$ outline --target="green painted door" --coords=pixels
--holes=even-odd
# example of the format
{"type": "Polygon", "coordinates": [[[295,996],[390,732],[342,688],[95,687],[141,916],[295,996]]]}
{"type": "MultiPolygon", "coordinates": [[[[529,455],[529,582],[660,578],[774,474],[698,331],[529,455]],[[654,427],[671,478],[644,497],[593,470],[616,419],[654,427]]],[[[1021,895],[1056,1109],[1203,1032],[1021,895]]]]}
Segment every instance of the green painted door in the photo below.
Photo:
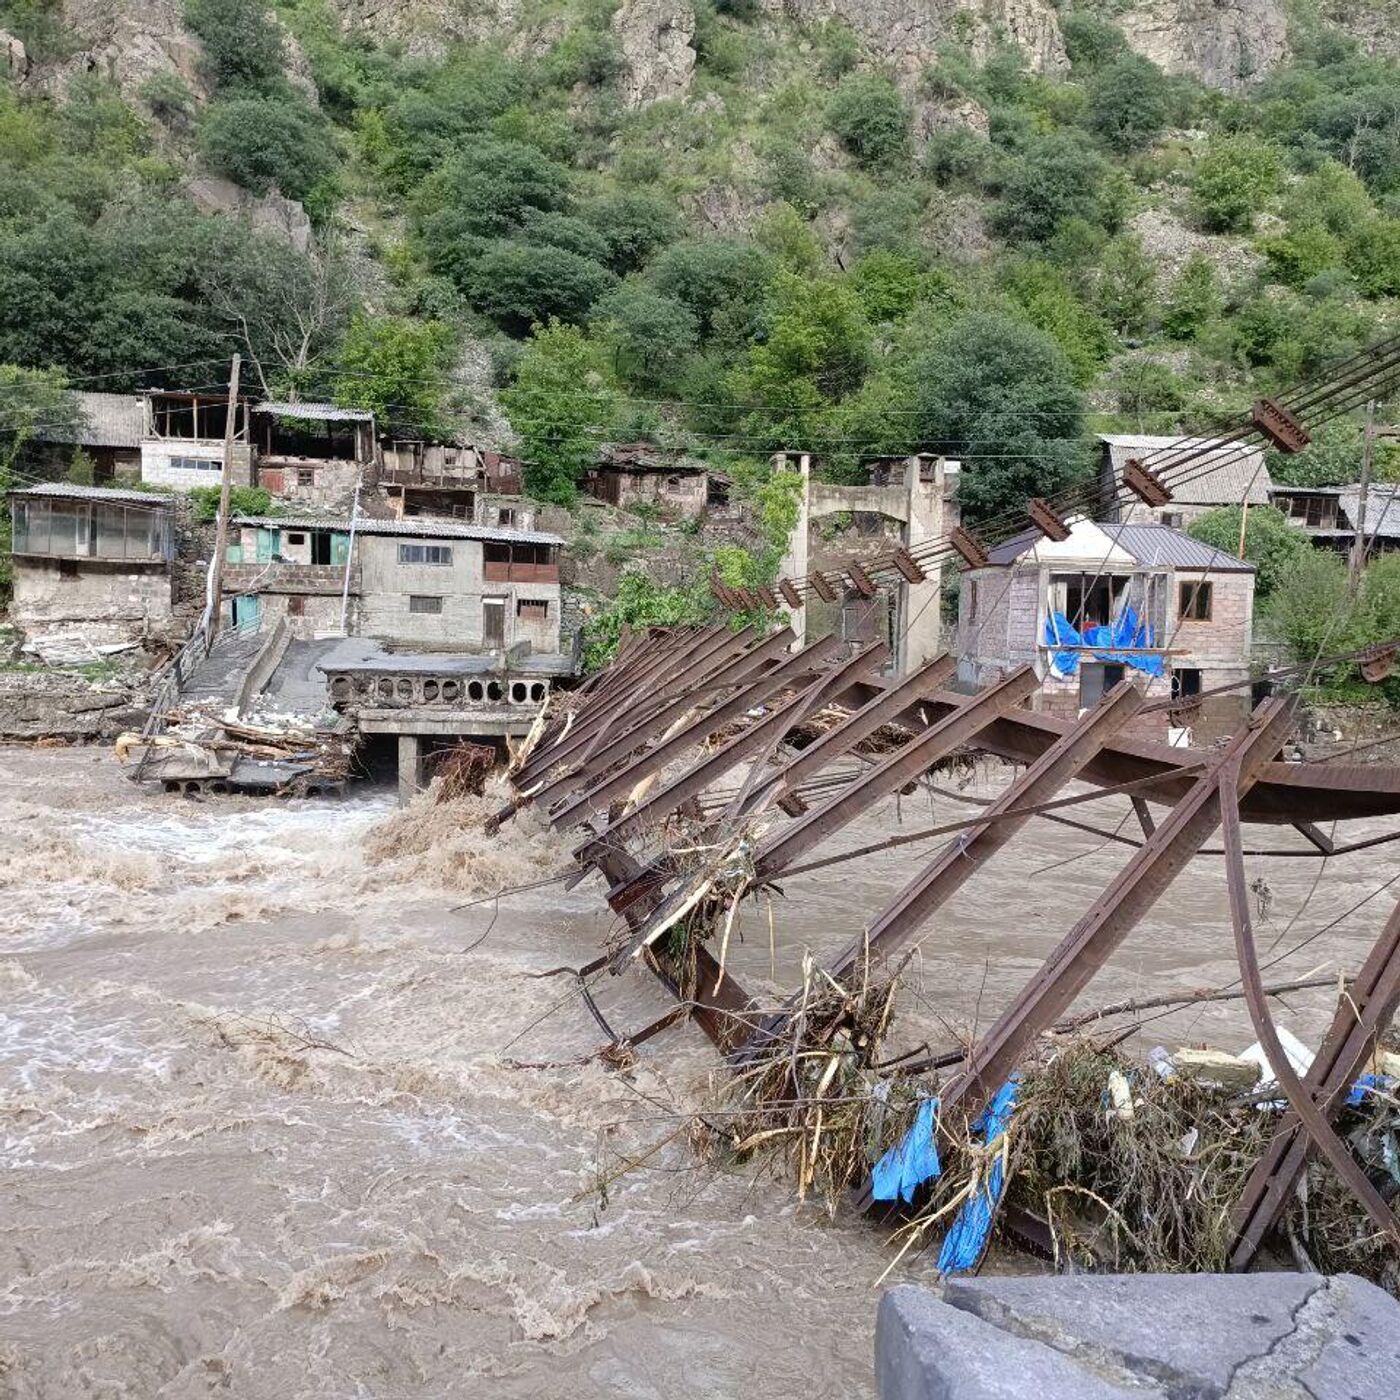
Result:
{"type": "Polygon", "coordinates": [[[349,537],[347,533],[337,532],[332,534],[331,541],[331,565],[344,565],[348,559],[349,551],[349,537]]]}
{"type": "Polygon", "coordinates": [[[257,562],[270,562],[278,551],[279,541],[279,530],[258,526],[257,535],[257,562]]]}
{"type": "Polygon", "coordinates": [[[256,595],[240,595],[233,598],[233,625],[241,630],[256,630],[260,620],[260,598],[256,595]]]}

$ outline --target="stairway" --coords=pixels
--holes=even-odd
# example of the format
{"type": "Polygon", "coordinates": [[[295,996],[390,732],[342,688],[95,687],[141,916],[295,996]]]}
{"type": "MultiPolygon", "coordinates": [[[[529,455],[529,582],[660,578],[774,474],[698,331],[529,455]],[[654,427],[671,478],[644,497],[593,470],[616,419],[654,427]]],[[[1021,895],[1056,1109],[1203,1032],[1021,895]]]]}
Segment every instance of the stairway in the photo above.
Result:
{"type": "Polygon", "coordinates": [[[204,657],[180,691],[180,703],[215,701],[223,702],[220,708],[236,704],[241,683],[247,671],[266,639],[265,634],[255,630],[242,631],[231,629],[220,634],[210,652],[204,657]]]}

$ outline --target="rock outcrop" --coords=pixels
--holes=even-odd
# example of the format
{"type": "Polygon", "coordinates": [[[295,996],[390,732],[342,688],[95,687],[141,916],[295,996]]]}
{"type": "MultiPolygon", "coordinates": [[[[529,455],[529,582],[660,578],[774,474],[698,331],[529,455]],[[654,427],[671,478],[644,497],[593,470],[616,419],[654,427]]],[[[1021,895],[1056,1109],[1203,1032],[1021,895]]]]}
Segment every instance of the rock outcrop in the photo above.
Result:
{"type": "Polygon", "coordinates": [[[1115,17],[1132,47],[1169,73],[1193,76],[1209,86],[1228,91],[1238,89],[1280,65],[1288,57],[1287,28],[1284,8],[1280,0],[1148,0],[1115,17]]]}
{"type": "Polygon", "coordinates": [[[785,17],[807,23],[838,19],[850,27],[872,58],[889,65],[906,86],[913,84],[926,66],[936,59],[940,47],[951,42],[964,42],[976,58],[985,57],[1002,37],[1012,40],[1024,53],[1030,70],[1050,75],[1066,72],[1068,63],[1054,8],[1047,0],[944,0],[759,0],[764,10],[775,17],[785,17]]]}
{"type": "Polygon", "coordinates": [[[146,80],[161,74],[175,73],[199,97],[207,96],[199,70],[200,42],[185,29],[182,0],[64,0],[61,16],[80,44],[79,50],[54,68],[52,75],[60,86],[70,77],[84,73],[93,73],[111,80],[127,98],[135,97],[146,80]]]}
{"type": "Polygon", "coordinates": [[[697,56],[693,44],[696,20],[691,0],[624,0],[611,22],[624,59],[623,94],[626,105],[633,110],[657,101],[684,96],[689,90],[697,56]]]}
{"type": "Polygon", "coordinates": [[[276,193],[258,197],[226,178],[206,174],[190,177],[183,185],[184,193],[200,212],[244,217],[255,230],[281,238],[300,252],[305,252],[312,242],[312,226],[305,209],[300,203],[276,193]]]}

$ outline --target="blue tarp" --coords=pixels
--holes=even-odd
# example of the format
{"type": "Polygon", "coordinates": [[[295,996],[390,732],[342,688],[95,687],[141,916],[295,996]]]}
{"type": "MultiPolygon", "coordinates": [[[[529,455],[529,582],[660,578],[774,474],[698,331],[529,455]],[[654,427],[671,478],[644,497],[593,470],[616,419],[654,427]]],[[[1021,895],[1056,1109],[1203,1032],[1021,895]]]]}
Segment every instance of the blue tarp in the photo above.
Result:
{"type": "Polygon", "coordinates": [[[1384,1093],[1390,1091],[1396,1082],[1389,1077],[1372,1073],[1365,1073],[1360,1076],[1350,1088],[1346,1102],[1349,1107],[1359,1106],[1368,1094],[1375,1091],[1384,1093]]]}
{"type": "Polygon", "coordinates": [[[921,1103],[913,1125],[899,1144],[887,1151],[875,1165],[872,1175],[872,1192],[874,1199],[884,1201],[899,1199],[911,1203],[918,1187],[941,1173],[941,1165],[937,1149],[935,1135],[938,1100],[930,1097],[921,1103]]]}
{"type": "MultiPolygon", "coordinates": [[[[942,1244],[937,1267],[943,1275],[966,1272],[976,1267],[986,1248],[996,1208],[999,1204],[1005,1186],[1003,1160],[999,1154],[993,1161],[981,1186],[962,1206],[942,1244]]],[[[973,1133],[981,1134],[984,1145],[991,1145],[1005,1132],[1015,1106],[1019,1089],[1019,1076],[1013,1075],[1000,1089],[973,1125],[973,1133]]]]}
{"type": "MultiPolygon", "coordinates": [[[[1079,633],[1063,613],[1053,612],[1045,619],[1044,640],[1048,646],[1084,646],[1093,648],[1092,656],[1097,660],[1116,662],[1160,678],[1165,672],[1164,657],[1122,652],[1121,648],[1149,648],[1155,645],[1153,627],[1140,621],[1131,605],[1125,605],[1117,619],[1109,626],[1092,626],[1079,633]]],[[[1051,653],[1051,669],[1059,675],[1069,677],[1075,674],[1085,653],[1077,651],[1056,651],[1051,653]]]]}

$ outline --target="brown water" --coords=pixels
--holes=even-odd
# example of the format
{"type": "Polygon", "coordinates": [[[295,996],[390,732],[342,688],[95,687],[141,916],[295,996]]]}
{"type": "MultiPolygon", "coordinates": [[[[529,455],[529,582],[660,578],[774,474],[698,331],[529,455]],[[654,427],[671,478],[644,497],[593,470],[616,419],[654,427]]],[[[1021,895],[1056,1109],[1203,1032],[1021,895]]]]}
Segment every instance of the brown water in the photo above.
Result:
{"type": "MultiPolygon", "coordinates": [[[[463,828],[460,813],[424,805],[397,816],[386,796],[269,805],[232,799],[195,803],[137,792],[102,751],[0,750],[0,1397],[251,1397],[727,1397],[759,1385],[771,1396],[869,1396],[876,1279],[891,1256],[876,1230],[796,1209],[784,1184],[699,1171],[683,1140],[663,1141],[703,1095],[716,1061],[696,1032],[681,1028],[650,1042],[633,1071],[520,1068],[508,1060],[567,1060],[595,1049],[602,1036],[563,980],[530,980],[522,974],[588,959],[607,927],[596,888],[544,890],[454,914],[454,901],[547,871],[559,848],[521,827],[494,844],[463,828]],[[599,1168],[652,1152],[599,1196],[599,1168]]],[[[1039,823],[939,916],[910,982],[901,1034],[908,1043],[988,1019],[1123,861],[1125,849],[1039,823]]],[[[757,993],[793,983],[804,946],[833,953],[917,866],[907,850],[793,881],[773,912],[751,907],[730,964],[757,993]]],[[[1219,861],[1200,861],[1114,960],[1087,1002],[1231,979],[1219,861]]],[[[1275,894],[1260,941],[1299,942],[1397,869],[1387,850],[1331,861],[1309,901],[1316,862],[1253,862],[1275,894]]],[[[1272,972],[1277,977],[1354,963],[1390,908],[1386,894],[1272,972]]],[[[1181,1013],[1146,1030],[1169,1045],[1194,1037],[1239,1049],[1252,1038],[1236,1005],[1181,1013]]],[[[615,1028],[640,1027],[667,1004],[641,973],[603,985],[599,1001],[615,1028]]],[[[925,797],[883,811],[832,843],[834,849],[931,817],[925,797]]],[[[1326,1016],[1327,994],[1300,996],[1279,1018],[1306,1038],[1326,1016]]],[[[895,1278],[927,1276],[928,1261],[913,1261],[895,1278]]],[[[966,810],[939,798],[934,821],[966,810]]]]}

